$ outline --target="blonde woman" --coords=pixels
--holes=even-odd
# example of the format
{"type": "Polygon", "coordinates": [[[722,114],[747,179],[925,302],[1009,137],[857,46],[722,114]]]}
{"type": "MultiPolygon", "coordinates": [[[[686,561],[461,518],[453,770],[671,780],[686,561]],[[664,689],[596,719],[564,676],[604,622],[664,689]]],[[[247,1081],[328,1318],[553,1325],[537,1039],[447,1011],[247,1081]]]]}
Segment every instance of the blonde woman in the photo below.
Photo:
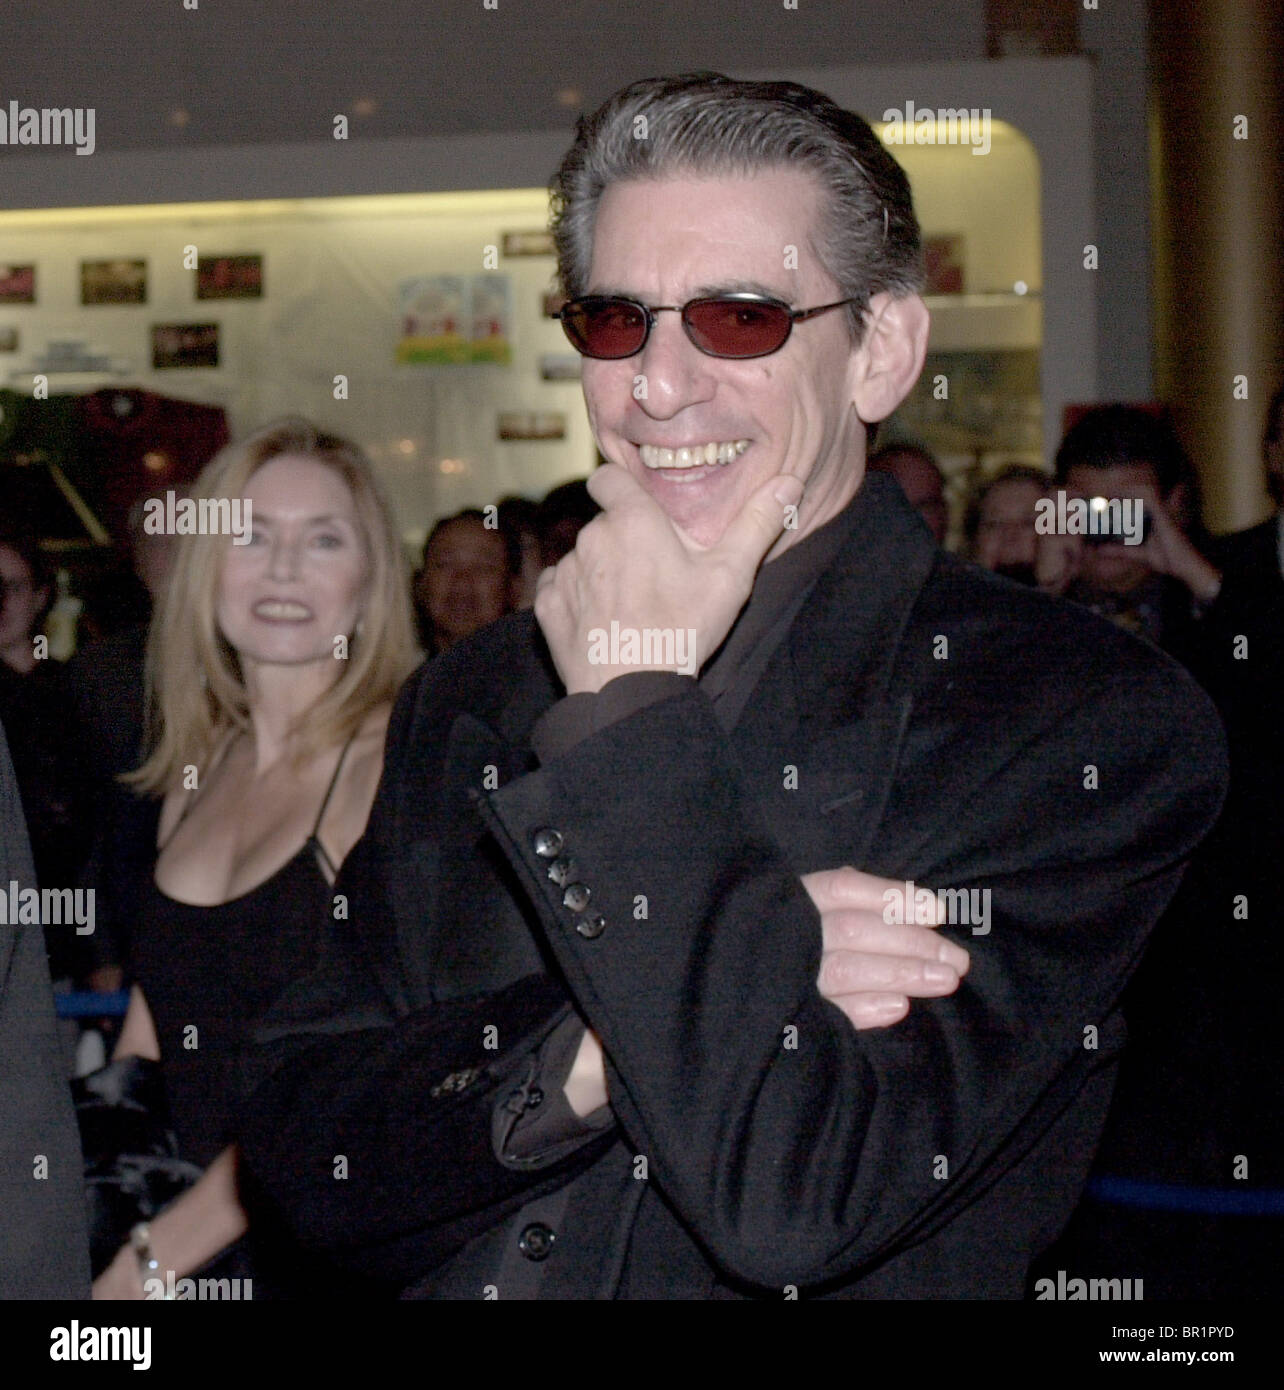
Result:
{"type": "MultiPolygon", "coordinates": [[[[236,1095],[237,1056],[255,1019],[314,963],[319,930],[331,913],[334,875],[365,827],[382,766],[384,735],[395,691],[417,660],[399,539],[369,463],[355,446],[293,419],[265,429],[216,456],[200,478],[193,497],[240,503],[247,536],[199,535],[182,538],[171,582],[156,615],[149,644],[148,676],[154,725],[151,755],[131,778],[140,791],[161,797],[157,858],[133,937],[132,962],[137,981],[115,1055],[160,1059],[181,1155],[207,1169],[200,1181],[147,1226],[138,1228],[93,1286],[96,1298],[142,1298],[145,1278],[190,1275],[246,1235],[249,1222],[238,1191],[236,1151],[228,1142],[236,1095]]],[[[264,1246],[251,1232],[238,1253],[237,1269],[253,1272],[256,1296],[290,1290],[291,1277],[279,1257],[264,1268],[264,1246]]],[[[236,506],[221,511],[236,526],[236,506]]]]}

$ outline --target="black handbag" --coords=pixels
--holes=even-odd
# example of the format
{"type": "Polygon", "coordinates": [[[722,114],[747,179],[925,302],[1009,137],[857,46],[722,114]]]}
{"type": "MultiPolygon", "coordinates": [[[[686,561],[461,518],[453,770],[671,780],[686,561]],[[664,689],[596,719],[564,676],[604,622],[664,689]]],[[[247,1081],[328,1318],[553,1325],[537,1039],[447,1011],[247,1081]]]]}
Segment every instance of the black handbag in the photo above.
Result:
{"type": "Polygon", "coordinates": [[[123,1058],[71,1083],[83,1151],[92,1276],[96,1278],[114,1259],[136,1223],[150,1221],[201,1177],[203,1169],[179,1157],[176,1137],[170,1126],[161,1070],[158,1062],[136,1056],[123,1058]]]}

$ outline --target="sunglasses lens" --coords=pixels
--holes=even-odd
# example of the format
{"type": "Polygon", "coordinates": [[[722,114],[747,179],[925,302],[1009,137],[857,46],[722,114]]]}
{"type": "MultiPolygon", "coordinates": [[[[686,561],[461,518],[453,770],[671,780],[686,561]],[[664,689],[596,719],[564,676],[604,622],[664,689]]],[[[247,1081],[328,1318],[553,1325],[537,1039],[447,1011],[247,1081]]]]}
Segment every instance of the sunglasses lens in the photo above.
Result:
{"type": "Polygon", "coordinates": [[[709,299],[691,302],[686,308],[683,316],[696,347],[712,355],[731,358],[762,356],[778,350],[789,336],[791,320],[788,310],[778,305],[730,299],[709,299]]]}
{"type": "Polygon", "coordinates": [[[627,300],[597,298],[570,302],[563,310],[562,321],[568,338],[577,351],[592,358],[617,359],[632,356],[640,350],[645,340],[647,325],[646,316],[639,306],[627,300]]]}

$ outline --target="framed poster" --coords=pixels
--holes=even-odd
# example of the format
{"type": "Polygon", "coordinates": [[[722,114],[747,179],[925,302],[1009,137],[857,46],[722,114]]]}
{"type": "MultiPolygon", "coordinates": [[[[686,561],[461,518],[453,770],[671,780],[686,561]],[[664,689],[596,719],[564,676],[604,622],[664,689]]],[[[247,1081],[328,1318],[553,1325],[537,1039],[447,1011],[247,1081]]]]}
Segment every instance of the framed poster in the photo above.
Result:
{"type": "Polygon", "coordinates": [[[219,367],[219,325],[215,323],[199,324],[176,324],[156,325],[152,326],[152,370],[162,370],[219,367]]]}
{"type": "Polygon", "coordinates": [[[400,335],[396,350],[397,363],[413,365],[448,365],[471,361],[471,311],[466,277],[451,275],[436,275],[403,281],[399,287],[400,335]]]}
{"type": "Polygon", "coordinates": [[[564,439],[566,434],[566,416],[559,412],[500,412],[497,422],[497,437],[503,441],[540,441],[564,439]]]}
{"type": "Polygon", "coordinates": [[[263,297],[263,257],[258,254],[199,257],[196,272],[196,296],[197,300],[254,299],[263,297]]]}
{"type": "Polygon", "coordinates": [[[926,274],[926,295],[949,295],[962,294],[964,290],[965,276],[964,238],[960,235],[944,235],[925,238],[923,243],[926,274]]]}
{"type": "Polygon", "coordinates": [[[147,302],[146,260],[122,260],[81,261],[81,305],[110,305],[143,304],[147,302]]]}
{"type": "Polygon", "coordinates": [[[0,304],[32,304],[36,302],[35,289],[35,264],[0,265],[0,304]]]}
{"type": "Polygon", "coordinates": [[[502,254],[506,257],[552,256],[556,253],[551,232],[541,229],[537,230],[506,232],[502,233],[502,254]]]}
{"type": "Polygon", "coordinates": [[[473,276],[471,282],[471,361],[481,363],[508,364],[511,360],[510,326],[511,322],[511,289],[508,275],[483,274],[473,276]]]}
{"type": "Polygon", "coordinates": [[[577,381],[581,379],[582,371],[582,359],[577,353],[567,354],[542,354],[539,359],[540,378],[546,381],[577,381]]]}

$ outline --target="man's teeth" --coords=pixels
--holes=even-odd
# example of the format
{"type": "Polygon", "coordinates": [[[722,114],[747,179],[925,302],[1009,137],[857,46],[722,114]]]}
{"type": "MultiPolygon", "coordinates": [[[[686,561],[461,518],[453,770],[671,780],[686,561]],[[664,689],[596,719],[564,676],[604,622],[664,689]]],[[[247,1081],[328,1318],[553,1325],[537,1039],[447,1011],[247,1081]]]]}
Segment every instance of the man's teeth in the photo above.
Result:
{"type": "Polygon", "coordinates": [[[310,611],[304,606],[297,603],[281,601],[263,601],[255,605],[255,611],[265,617],[290,619],[310,617],[310,611]]]}
{"type": "Polygon", "coordinates": [[[645,466],[652,469],[684,469],[716,464],[723,465],[744,453],[749,446],[749,441],[744,439],[730,442],[710,442],[706,444],[675,449],[644,444],[640,446],[640,455],[645,466]]]}

